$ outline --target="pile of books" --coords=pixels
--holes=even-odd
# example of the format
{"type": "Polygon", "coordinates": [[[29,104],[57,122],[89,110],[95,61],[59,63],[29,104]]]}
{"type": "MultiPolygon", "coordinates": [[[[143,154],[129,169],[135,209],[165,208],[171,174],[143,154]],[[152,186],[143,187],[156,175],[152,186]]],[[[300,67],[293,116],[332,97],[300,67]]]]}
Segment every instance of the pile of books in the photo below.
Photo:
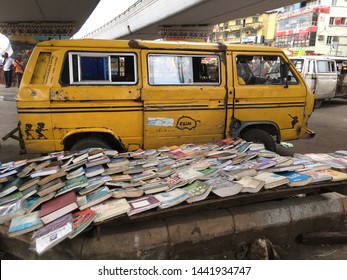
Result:
{"type": "Polygon", "coordinates": [[[94,148],[73,153],[61,151],[36,158],[4,163],[0,165],[0,224],[8,225],[8,235],[11,237],[23,234],[33,234],[32,249],[40,255],[66,238],[73,238],[92,225],[121,215],[132,216],[145,211],[157,211],[180,204],[190,204],[216,196],[221,197],[234,196],[240,193],[253,193],[262,192],[275,188],[291,188],[324,181],[347,180],[347,151],[337,151],[327,154],[296,154],[292,157],[282,156],[264,149],[264,145],[247,142],[239,138],[235,139],[228,138],[214,143],[197,145],[189,144],[121,153],[113,150],[94,148]]]}

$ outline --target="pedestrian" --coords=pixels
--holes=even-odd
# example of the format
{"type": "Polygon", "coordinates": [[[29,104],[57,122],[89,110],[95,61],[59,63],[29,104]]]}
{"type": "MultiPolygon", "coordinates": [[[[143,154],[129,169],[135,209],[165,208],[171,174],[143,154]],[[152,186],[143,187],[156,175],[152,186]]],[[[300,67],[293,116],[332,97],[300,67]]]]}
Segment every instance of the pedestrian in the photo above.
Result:
{"type": "Polygon", "coordinates": [[[22,59],[21,55],[18,55],[14,61],[13,62],[13,63],[15,74],[17,78],[17,84],[18,88],[19,88],[23,74],[24,70],[24,63],[22,59]]]}
{"type": "Polygon", "coordinates": [[[11,87],[12,79],[13,58],[12,60],[11,56],[10,58],[7,52],[6,51],[3,55],[3,68],[5,79],[6,88],[7,88],[11,87]]]}

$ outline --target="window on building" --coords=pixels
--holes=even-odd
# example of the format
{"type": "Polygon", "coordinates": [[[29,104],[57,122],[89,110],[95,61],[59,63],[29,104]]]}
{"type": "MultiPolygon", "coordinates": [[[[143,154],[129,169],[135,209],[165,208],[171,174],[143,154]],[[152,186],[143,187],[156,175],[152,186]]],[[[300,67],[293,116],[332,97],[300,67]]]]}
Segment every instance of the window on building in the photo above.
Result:
{"type": "Polygon", "coordinates": [[[329,45],[331,44],[333,36],[327,36],[326,44],[329,45]]]}
{"type": "Polygon", "coordinates": [[[214,55],[210,56],[201,55],[185,55],[153,54],[148,54],[148,65],[149,85],[189,85],[210,84],[215,85],[220,84],[220,61],[219,57],[214,55]]]}
{"type": "Polygon", "coordinates": [[[254,23],[258,23],[259,21],[259,17],[258,16],[254,16],[252,19],[253,24],[254,23]]]}
{"type": "Polygon", "coordinates": [[[107,53],[94,53],[70,52],[65,60],[61,77],[61,82],[64,84],[134,84],[137,82],[136,59],[135,54],[107,53]]]}
{"type": "Polygon", "coordinates": [[[235,25],[241,25],[242,23],[241,19],[237,19],[236,21],[235,19],[235,25]]]}
{"type": "Polygon", "coordinates": [[[337,2],[337,0],[332,0],[332,1],[331,5],[334,6],[336,6],[337,2]]]}

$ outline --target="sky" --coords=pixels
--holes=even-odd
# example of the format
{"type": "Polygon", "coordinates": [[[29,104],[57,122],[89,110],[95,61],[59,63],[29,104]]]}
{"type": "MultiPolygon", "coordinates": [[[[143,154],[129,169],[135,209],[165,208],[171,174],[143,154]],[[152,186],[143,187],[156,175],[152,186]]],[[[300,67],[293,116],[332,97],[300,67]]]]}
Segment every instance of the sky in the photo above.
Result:
{"type": "Polygon", "coordinates": [[[123,12],[133,4],[139,0],[100,0],[98,5],[85,23],[82,27],[72,38],[77,39],[81,37],[103,25],[117,16],[123,12]]]}

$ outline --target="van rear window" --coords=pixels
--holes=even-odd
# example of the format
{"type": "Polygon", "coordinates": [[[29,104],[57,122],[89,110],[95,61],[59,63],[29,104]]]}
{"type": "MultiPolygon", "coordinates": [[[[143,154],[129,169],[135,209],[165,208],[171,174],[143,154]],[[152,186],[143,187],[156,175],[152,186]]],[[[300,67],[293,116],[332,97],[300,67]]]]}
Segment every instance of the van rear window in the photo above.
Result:
{"type": "Polygon", "coordinates": [[[136,58],[135,54],[111,53],[82,53],[70,52],[65,60],[61,77],[61,82],[66,85],[71,84],[135,84],[137,81],[136,58]]]}
{"type": "Polygon", "coordinates": [[[48,83],[48,79],[50,68],[49,66],[50,64],[52,54],[49,52],[41,52],[38,57],[33,74],[30,83],[33,84],[46,84],[48,83]]]}
{"type": "Polygon", "coordinates": [[[148,63],[149,85],[190,85],[209,84],[216,85],[220,84],[220,61],[218,56],[213,55],[209,56],[191,55],[180,55],[158,54],[149,54],[147,59],[148,63]]]}

